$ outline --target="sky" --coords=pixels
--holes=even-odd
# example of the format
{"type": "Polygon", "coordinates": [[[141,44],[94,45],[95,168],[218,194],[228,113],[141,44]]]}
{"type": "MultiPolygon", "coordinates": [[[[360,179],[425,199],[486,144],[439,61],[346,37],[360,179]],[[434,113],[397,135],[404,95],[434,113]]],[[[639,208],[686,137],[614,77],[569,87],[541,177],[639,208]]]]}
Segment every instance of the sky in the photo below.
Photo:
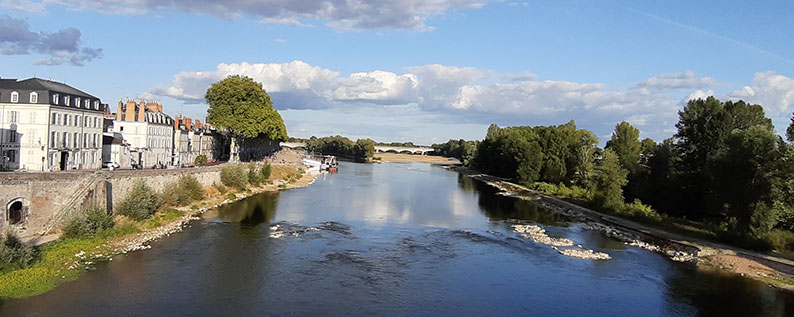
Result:
{"type": "Polygon", "coordinates": [[[559,125],[575,119],[578,127],[594,131],[604,145],[617,123],[627,121],[641,130],[641,136],[660,141],[673,135],[679,112],[689,100],[713,95],[721,100],[742,100],[762,105],[780,133],[786,130],[794,110],[794,1],[549,1],[421,0],[304,0],[230,0],[219,2],[201,0],[0,0],[0,77],[25,79],[34,76],[66,83],[95,96],[114,107],[121,99],[160,101],[169,115],[183,115],[204,120],[208,106],[202,99],[209,85],[230,75],[244,75],[262,83],[285,122],[290,137],[340,135],[386,142],[440,143],[450,139],[482,140],[489,125],[559,125]]]}

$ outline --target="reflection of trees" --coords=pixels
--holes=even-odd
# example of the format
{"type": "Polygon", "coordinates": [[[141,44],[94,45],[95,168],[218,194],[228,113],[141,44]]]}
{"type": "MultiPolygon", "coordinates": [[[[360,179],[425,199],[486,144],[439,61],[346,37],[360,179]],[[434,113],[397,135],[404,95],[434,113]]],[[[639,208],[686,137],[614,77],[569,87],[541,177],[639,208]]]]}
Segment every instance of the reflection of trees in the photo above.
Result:
{"type": "Polygon", "coordinates": [[[677,302],[682,300],[691,304],[698,310],[699,315],[708,316],[790,316],[794,315],[794,295],[784,291],[780,291],[756,281],[736,275],[717,272],[707,272],[690,269],[683,269],[676,273],[668,282],[669,286],[668,295],[673,298],[672,302],[677,302]]]}
{"type": "Polygon", "coordinates": [[[551,212],[531,201],[502,196],[497,194],[498,190],[480,181],[475,180],[467,176],[459,174],[458,180],[458,184],[462,191],[467,192],[473,192],[478,194],[478,204],[481,210],[485,211],[486,216],[491,220],[500,220],[515,219],[526,220],[546,224],[557,224],[566,220],[563,216],[551,212]]]}
{"type": "Polygon", "coordinates": [[[218,218],[225,221],[234,222],[238,222],[244,225],[253,226],[271,221],[275,216],[279,194],[279,192],[266,193],[258,194],[234,203],[220,207],[218,214],[218,218]]]}

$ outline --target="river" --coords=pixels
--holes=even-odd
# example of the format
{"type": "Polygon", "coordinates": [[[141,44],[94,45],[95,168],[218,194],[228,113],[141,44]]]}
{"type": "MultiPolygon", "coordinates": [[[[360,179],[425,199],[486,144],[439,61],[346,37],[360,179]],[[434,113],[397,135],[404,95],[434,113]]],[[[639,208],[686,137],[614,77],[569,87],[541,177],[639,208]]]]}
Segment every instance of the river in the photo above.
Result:
{"type": "Polygon", "coordinates": [[[97,265],[96,269],[47,293],[24,299],[7,301],[0,306],[0,316],[175,315],[566,315],[591,316],[794,315],[794,295],[733,275],[698,272],[692,265],[679,263],[643,249],[628,246],[542,209],[530,202],[496,195],[492,187],[428,163],[355,164],[342,162],[339,173],[322,176],[309,187],[274,193],[260,194],[209,213],[183,231],[155,243],[152,249],[131,253],[97,265]],[[583,248],[609,254],[610,260],[586,260],[562,255],[548,245],[537,243],[514,232],[513,224],[535,224],[544,228],[549,236],[570,239],[583,248]]]}

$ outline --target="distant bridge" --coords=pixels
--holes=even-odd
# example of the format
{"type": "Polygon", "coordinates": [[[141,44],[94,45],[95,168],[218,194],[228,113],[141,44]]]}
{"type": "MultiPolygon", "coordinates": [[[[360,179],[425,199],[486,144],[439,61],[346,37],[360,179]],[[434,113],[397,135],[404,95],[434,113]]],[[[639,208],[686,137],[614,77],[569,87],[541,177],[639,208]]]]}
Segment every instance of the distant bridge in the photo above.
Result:
{"type": "MultiPolygon", "coordinates": [[[[434,151],[434,149],[430,147],[411,147],[393,146],[389,146],[375,145],[375,149],[377,153],[383,153],[388,152],[399,153],[416,154],[425,155],[429,153],[434,151]]],[[[305,148],[307,144],[299,142],[281,142],[280,146],[294,149],[297,148],[305,148]]]]}

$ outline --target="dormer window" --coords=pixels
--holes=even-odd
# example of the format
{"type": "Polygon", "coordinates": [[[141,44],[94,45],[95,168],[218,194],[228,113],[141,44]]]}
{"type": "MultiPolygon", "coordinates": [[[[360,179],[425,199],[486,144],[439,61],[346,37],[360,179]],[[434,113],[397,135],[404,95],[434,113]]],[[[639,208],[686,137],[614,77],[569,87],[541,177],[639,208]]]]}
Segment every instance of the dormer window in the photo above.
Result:
{"type": "Polygon", "coordinates": [[[31,92],[29,97],[30,103],[32,103],[34,104],[38,102],[38,94],[35,92],[31,92]]]}
{"type": "Polygon", "coordinates": [[[53,104],[57,105],[59,102],[59,96],[58,94],[54,94],[53,97],[53,104]]]}
{"type": "Polygon", "coordinates": [[[94,102],[93,100],[93,105],[95,110],[99,110],[99,102],[95,100],[94,102]]]}
{"type": "Polygon", "coordinates": [[[11,94],[11,102],[14,103],[18,103],[19,97],[19,96],[18,92],[14,91],[11,94]]]}
{"type": "Polygon", "coordinates": [[[70,105],[71,98],[69,96],[65,96],[64,101],[65,101],[65,105],[67,106],[71,106],[70,105]]]}
{"type": "Polygon", "coordinates": [[[75,99],[75,107],[79,108],[80,106],[81,98],[77,97],[75,99]]]}
{"type": "Polygon", "coordinates": [[[90,100],[86,99],[85,99],[84,103],[84,107],[87,109],[89,108],[89,104],[90,100]]]}

